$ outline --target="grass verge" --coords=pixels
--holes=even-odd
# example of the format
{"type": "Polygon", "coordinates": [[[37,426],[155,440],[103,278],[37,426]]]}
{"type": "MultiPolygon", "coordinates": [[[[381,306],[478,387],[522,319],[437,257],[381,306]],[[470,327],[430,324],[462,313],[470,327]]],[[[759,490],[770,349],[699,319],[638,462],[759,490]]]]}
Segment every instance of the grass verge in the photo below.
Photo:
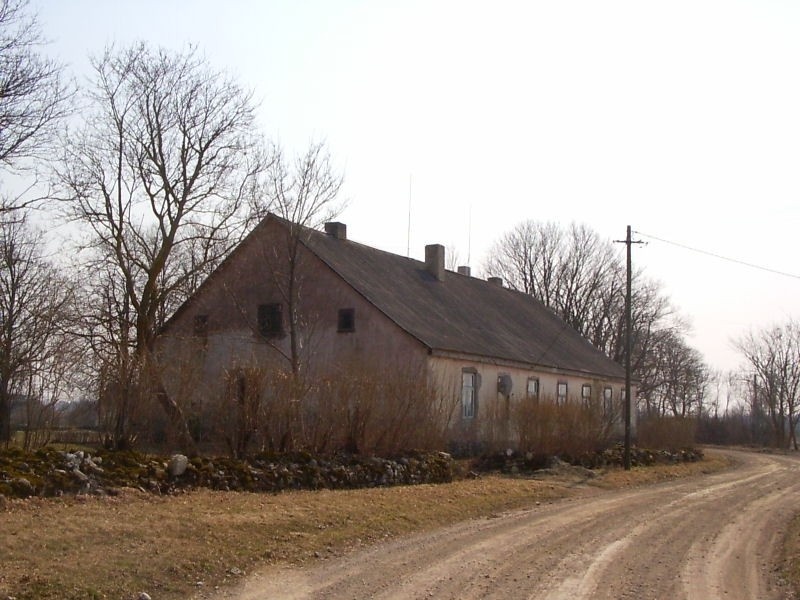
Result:
{"type": "MultiPolygon", "coordinates": [[[[135,599],[141,590],[161,599],[185,598],[201,585],[206,588],[224,585],[265,564],[298,564],[340,554],[352,548],[394,536],[431,529],[470,518],[562,498],[575,493],[577,480],[564,477],[542,479],[487,476],[453,483],[346,491],[291,492],[274,495],[201,490],[175,496],[156,496],[127,490],[117,497],[82,497],[7,501],[0,512],[0,528],[5,542],[0,546],[0,598],[33,599],[135,599]]],[[[719,470],[729,465],[726,459],[710,451],[703,462],[608,471],[588,481],[608,490],[719,470]]]]}

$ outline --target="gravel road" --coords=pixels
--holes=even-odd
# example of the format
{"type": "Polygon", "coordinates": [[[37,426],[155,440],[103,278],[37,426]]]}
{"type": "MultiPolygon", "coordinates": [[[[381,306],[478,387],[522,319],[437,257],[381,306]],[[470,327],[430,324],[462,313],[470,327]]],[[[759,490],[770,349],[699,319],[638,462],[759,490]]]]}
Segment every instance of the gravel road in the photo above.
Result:
{"type": "Polygon", "coordinates": [[[239,600],[372,598],[545,599],[724,599],[731,600],[789,598],[789,590],[781,585],[775,573],[782,534],[794,511],[800,510],[800,461],[794,457],[732,452],[740,466],[725,472],[633,489],[605,492],[588,489],[580,496],[525,510],[467,522],[433,532],[395,540],[302,569],[269,570],[249,579],[242,587],[223,596],[239,600]]]}

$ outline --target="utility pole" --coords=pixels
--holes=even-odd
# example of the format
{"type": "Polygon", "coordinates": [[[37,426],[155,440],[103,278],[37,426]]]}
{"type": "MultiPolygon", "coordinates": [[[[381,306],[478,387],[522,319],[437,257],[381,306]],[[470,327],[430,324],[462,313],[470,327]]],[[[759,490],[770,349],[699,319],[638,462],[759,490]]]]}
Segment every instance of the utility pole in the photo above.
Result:
{"type": "Polygon", "coordinates": [[[631,249],[633,244],[641,244],[641,241],[633,241],[631,235],[631,226],[627,225],[626,240],[615,240],[616,243],[626,243],[626,286],[625,309],[625,426],[624,453],[624,470],[631,470],[631,418],[632,410],[631,387],[631,357],[632,335],[632,256],[631,249]]]}

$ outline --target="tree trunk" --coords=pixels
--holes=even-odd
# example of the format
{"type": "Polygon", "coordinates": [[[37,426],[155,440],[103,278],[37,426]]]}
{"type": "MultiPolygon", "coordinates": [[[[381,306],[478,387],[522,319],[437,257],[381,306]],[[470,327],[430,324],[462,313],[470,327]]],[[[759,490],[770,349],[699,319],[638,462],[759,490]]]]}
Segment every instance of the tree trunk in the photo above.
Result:
{"type": "Polygon", "coordinates": [[[0,392],[0,443],[8,443],[11,437],[10,432],[10,425],[11,409],[10,400],[6,393],[0,392]]]}
{"type": "Polygon", "coordinates": [[[171,399],[162,386],[161,385],[156,393],[156,398],[168,417],[178,439],[178,444],[181,450],[190,457],[198,456],[198,452],[196,444],[189,430],[186,418],[181,408],[175,401],[171,399]]]}

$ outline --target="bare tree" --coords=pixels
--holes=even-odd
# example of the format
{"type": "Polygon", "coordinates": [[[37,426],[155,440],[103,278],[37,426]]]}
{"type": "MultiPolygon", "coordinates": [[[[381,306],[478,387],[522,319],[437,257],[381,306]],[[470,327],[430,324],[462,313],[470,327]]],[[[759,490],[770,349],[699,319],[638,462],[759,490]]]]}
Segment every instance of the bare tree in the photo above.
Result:
{"type": "MultiPolygon", "coordinates": [[[[553,223],[526,221],[519,224],[500,238],[493,246],[484,270],[503,277],[510,287],[531,295],[550,308],[609,357],[621,364],[624,359],[624,318],[625,264],[611,242],[603,239],[587,226],[574,224],[564,229],[553,223]]],[[[635,376],[640,380],[639,391],[643,396],[656,387],[657,363],[654,353],[659,341],[683,329],[683,324],[675,319],[670,304],[658,285],[639,272],[635,274],[633,285],[633,342],[632,365],[635,376]]]]}
{"type": "Polygon", "coordinates": [[[256,214],[263,215],[270,209],[280,216],[289,230],[283,248],[270,250],[265,258],[269,267],[271,283],[276,287],[287,308],[290,348],[287,357],[291,370],[297,380],[302,379],[303,357],[307,356],[303,333],[309,333],[312,325],[300,309],[302,291],[305,281],[304,255],[301,249],[309,230],[316,228],[335,217],[342,208],[338,196],[342,183],[342,176],[336,173],[332,165],[330,155],[323,144],[315,143],[302,155],[289,164],[280,149],[275,149],[269,172],[265,197],[253,208],[256,214]]]}
{"type": "MultiPolygon", "coordinates": [[[[40,162],[51,159],[58,126],[70,109],[73,87],[65,82],[62,65],[56,61],[45,57],[41,52],[44,42],[35,14],[28,12],[28,0],[0,0],[0,164],[6,172],[35,172],[40,162]]],[[[5,189],[0,200],[0,213],[32,206],[41,199],[28,193],[36,186],[37,181],[26,180],[26,189],[12,193],[5,189]]]]}
{"type": "MultiPolygon", "coordinates": [[[[94,326],[105,334],[96,343],[111,342],[104,349],[106,365],[113,364],[115,394],[129,395],[134,380],[141,391],[141,377],[152,372],[152,353],[157,333],[165,318],[191,293],[201,279],[214,268],[242,236],[246,226],[244,207],[259,192],[260,178],[269,163],[255,127],[252,96],[229,77],[214,70],[192,49],[178,53],[139,44],[120,50],[111,48],[93,61],[95,84],[87,96],[91,107],[85,111],[83,128],[67,136],[56,179],[70,217],[86,226],[92,271],[96,275],[95,292],[103,298],[92,318],[106,321],[94,326]]],[[[152,389],[185,446],[191,449],[192,443],[180,406],[159,389],[152,389]]]]}
{"type": "Polygon", "coordinates": [[[31,230],[23,217],[6,215],[0,220],[0,440],[7,441],[10,437],[10,411],[12,398],[41,401],[46,394],[53,399],[59,398],[58,389],[64,378],[59,377],[59,370],[75,350],[70,346],[67,328],[73,308],[72,286],[42,256],[42,235],[31,230]]]}
{"type": "Polygon", "coordinates": [[[710,381],[710,372],[700,353],[686,344],[681,333],[674,330],[668,330],[658,336],[650,353],[652,368],[648,378],[648,389],[640,395],[644,413],[649,416],[659,417],[670,416],[682,418],[701,415],[708,385],[710,381]]]}
{"type": "Polygon", "coordinates": [[[21,160],[29,158],[43,158],[50,149],[61,119],[67,114],[68,100],[71,94],[62,77],[62,65],[41,55],[39,50],[44,43],[36,16],[27,13],[28,0],[0,0],[0,162],[6,166],[18,166],[21,160]]]}
{"type": "Polygon", "coordinates": [[[781,447],[792,446],[796,451],[798,447],[796,432],[800,418],[800,340],[800,324],[793,320],[756,332],[750,332],[735,342],[736,347],[745,359],[753,378],[754,396],[754,405],[761,405],[766,409],[772,429],[773,441],[776,446],[781,447]]]}
{"type": "Polygon", "coordinates": [[[486,271],[503,277],[510,287],[531,295],[552,309],[570,325],[591,341],[596,346],[613,356],[618,336],[618,317],[623,311],[625,269],[620,257],[610,242],[602,240],[598,234],[584,225],[572,224],[566,229],[559,228],[556,224],[526,221],[515,227],[494,244],[485,267],[486,271]]]}

